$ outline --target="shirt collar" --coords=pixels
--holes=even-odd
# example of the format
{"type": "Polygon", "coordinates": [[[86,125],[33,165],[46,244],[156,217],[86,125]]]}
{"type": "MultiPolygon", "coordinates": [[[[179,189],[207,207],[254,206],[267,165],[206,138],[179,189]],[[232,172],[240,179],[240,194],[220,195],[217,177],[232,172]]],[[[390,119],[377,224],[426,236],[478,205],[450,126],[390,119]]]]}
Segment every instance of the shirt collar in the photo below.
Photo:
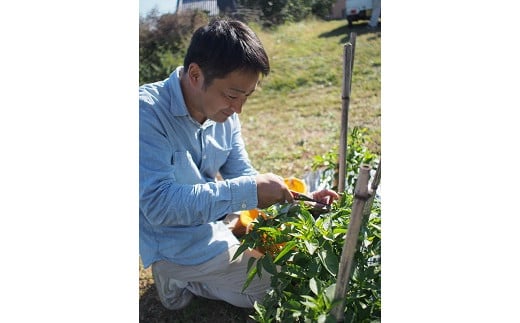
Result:
{"type": "Polygon", "coordinates": [[[202,128],[206,128],[216,123],[215,121],[208,119],[201,125],[190,116],[187,107],[185,103],[183,94],[181,88],[180,81],[183,71],[183,66],[179,66],[171,73],[170,78],[170,89],[172,93],[171,98],[171,112],[173,116],[187,116],[194,122],[202,128]]]}
{"type": "Polygon", "coordinates": [[[171,109],[171,113],[175,116],[189,116],[188,110],[184,100],[180,84],[180,80],[183,70],[183,66],[179,66],[172,72],[169,78],[170,88],[171,94],[171,103],[170,105],[171,109]]]}

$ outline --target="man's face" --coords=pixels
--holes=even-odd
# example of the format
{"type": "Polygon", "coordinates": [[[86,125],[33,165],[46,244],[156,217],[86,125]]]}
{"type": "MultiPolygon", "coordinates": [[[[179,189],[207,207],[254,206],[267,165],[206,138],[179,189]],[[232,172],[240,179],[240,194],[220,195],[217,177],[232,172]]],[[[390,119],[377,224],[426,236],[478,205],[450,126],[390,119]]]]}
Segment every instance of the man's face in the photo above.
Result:
{"type": "Polygon", "coordinates": [[[259,73],[242,71],[238,70],[228,74],[225,78],[219,79],[215,79],[208,87],[202,86],[200,90],[200,104],[198,112],[206,118],[219,122],[223,122],[234,113],[240,114],[242,111],[242,107],[245,103],[248,97],[255,91],[259,78],[259,73]]]}

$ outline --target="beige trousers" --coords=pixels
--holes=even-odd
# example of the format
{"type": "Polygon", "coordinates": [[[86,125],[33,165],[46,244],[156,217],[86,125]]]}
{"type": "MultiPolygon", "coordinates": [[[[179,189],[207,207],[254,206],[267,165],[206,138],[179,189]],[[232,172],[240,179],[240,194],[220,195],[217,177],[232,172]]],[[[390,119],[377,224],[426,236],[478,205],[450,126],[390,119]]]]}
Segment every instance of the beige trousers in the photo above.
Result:
{"type": "Polygon", "coordinates": [[[257,275],[242,293],[243,286],[247,277],[247,266],[249,258],[261,255],[256,251],[246,251],[234,260],[231,260],[239,246],[236,245],[205,263],[198,265],[186,266],[178,265],[162,260],[151,265],[157,290],[162,304],[168,309],[179,309],[187,305],[191,299],[195,295],[214,300],[223,300],[237,307],[252,308],[255,302],[263,299],[270,287],[270,275],[263,270],[261,280],[257,275]]]}
{"type": "MultiPolygon", "coordinates": [[[[242,290],[247,277],[247,268],[248,262],[251,257],[257,258],[263,255],[256,250],[246,251],[232,261],[234,254],[240,245],[234,245],[225,252],[202,264],[189,266],[178,265],[165,261],[159,261],[152,264],[152,270],[156,287],[162,304],[167,308],[174,310],[186,306],[195,295],[214,300],[223,300],[237,307],[252,308],[256,301],[261,301],[270,288],[270,274],[263,270],[261,278],[255,277],[243,293],[242,290]]],[[[245,234],[245,228],[241,226],[237,214],[232,213],[227,215],[223,221],[234,234],[238,236],[245,234]]]]}

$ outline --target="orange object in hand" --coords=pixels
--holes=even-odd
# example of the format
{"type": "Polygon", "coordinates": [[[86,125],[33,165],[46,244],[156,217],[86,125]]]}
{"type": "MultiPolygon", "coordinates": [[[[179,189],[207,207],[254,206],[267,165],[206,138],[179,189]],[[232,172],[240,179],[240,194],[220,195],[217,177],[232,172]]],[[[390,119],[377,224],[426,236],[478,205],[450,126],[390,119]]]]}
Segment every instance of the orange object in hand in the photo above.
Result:
{"type": "MultiPolygon", "coordinates": [[[[245,233],[249,232],[251,227],[251,222],[257,218],[259,214],[265,219],[267,219],[267,215],[263,212],[258,209],[253,209],[249,210],[244,210],[240,212],[239,223],[237,223],[237,227],[236,231],[241,232],[245,229],[245,233]]],[[[297,192],[302,194],[307,193],[307,187],[304,181],[300,179],[293,177],[285,178],[284,177],[284,181],[290,190],[297,192]]]]}
{"type": "Polygon", "coordinates": [[[294,177],[284,178],[285,185],[286,184],[290,190],[295,191],[299,193],[307,193],[307,187],[304,181],[300,179],[294,177]]]}
{"type": "Polygon", "coordinates": [[[267,215],[259,210],[257,209],[254,209],[250,210],[245,210],[240,212],[240,217],[239,217],[241,225],[247,228],[253,220],[254,220],[260,215],[265,219],[267,219],[267,215]]]}

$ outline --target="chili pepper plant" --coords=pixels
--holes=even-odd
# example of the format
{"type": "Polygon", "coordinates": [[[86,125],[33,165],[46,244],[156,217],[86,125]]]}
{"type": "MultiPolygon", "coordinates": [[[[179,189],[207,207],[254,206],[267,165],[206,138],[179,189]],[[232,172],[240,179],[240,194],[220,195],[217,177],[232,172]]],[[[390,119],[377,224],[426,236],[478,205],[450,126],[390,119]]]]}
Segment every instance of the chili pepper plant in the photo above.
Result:
{"type": "MultiPolygon", "coordinates": [[[[268,216],[255,218],[251,230],[241,238],[242,243],[234,257],[249,249],[257,249],[263,253],[263,257],[250,259],[248,266],[248,277],[244,287],[244,291],[255,277],[267,274],[271,275],[271,289],[262,302],[255,304],[255,314],[251,317],[259,322],[336,322],[330,311],[335,304],[333,300],[341,254],[350,218],[354,192],[347,190],[333,203],[329,212],[319,214],[309,205],[302,202],[287,204],[277,204],[262,210],[268,216]]],[[[369,215],[365,217],[358,240],[359,247],[354,257],[354,264],[345,301],[345,322],[372,322],[381,320],[381,200],[376,195],[369,215]]],[[[362,142],[360,133],[355,133],[358,137],[354,143],[356,154],[350,154],[352,168],[375,158],[358,146],[362,142]]],[[[357,179],[352,175],[351,184],[357,179]]]]}

